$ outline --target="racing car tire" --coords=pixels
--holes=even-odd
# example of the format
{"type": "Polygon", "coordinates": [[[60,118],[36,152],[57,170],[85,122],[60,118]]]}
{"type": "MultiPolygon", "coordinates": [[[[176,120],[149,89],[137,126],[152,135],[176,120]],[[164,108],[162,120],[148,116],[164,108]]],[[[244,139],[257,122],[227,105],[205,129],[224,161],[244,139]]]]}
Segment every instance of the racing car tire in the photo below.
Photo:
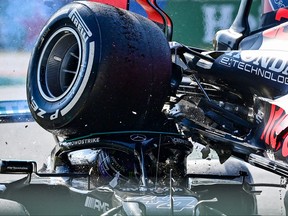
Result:
{"type": "Polygon", "coordinates": [[[128,130],[141,130],[146,129],[147,122],[152,121],[155,113],[160,113],[170,89],[171,67],[171,56],[169,46],[164,34],[156,24],[144,17],[134,13],[107,5],[93,2],[73,2],[63,7],[52,16],[41,31],[32,54],[27,75],[27,100],[33,117],[40,126],[58,136],[75,136],[101,132],[128,130]]]}

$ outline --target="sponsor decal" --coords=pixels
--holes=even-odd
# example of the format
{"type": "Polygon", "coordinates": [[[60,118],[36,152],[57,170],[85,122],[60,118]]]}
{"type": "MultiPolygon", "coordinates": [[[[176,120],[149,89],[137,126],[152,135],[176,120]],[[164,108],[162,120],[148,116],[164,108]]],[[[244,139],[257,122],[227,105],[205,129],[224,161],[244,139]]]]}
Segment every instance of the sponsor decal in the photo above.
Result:
{"type": "MultiPolygon", "coordinates": [[[[128,187],[126,188],[120,188],[121,191],[126,192],[137,192],[141,191],[141,189],[136,187],[132,188],[134,187],[128,188],[128,187]]],[[[156,189],[163,191],[161,192],[169,192],[170,190],[170,188],[168,187],[160,187],[156,189]]],[[[176,192],[183,192],[183,188],[173,187],[173,191],[176,192]]],[[[147,188],[147,191],[150,192],[155,192],[155,188],[147,188]]]]}
{"type": "Polygon", "coordinates": [[[269,146],[274,150],[277,151],[281,149],[282,146],[282,148],[281,152],[283,157],[287,157],[288,155],[288,130],[287,132],[288,126],[288,116],[284,111],[283,109],[276,106],[276,105],[272,104],[269,118],[264,130],[260,138],[262,140],[269,146]],[[286,133],[283,134],[283,133],[286,129],[286,133]],[[280,134],[282,134],[282,137],[280,137],[280,134]]]}
{"type": "Polygon", "coordinates": [[[145,135],[141,134],[132,134],[130,137],[130,138],[132,141],[136,141],[141,142],[146,140],[147,138],[145,135]]]}
{"type": "Polygon", "coordinates": [[[108,211],[110,207],[109,204],[98,199],[91,197],[87,196],[85,202],[84,206],[88,208],[94,209],[100,212],[106,212],[108,211]]]}
{"type": "Polygon", "coordinates": [[[286,5],[288,4],[288,0],[270,0],[269,2],[271,7],[273,10],[277,10],[277,9],[285,7],[285,5],[286,5]]]}
{"type": "Polygon", "coordinates": [[[271,80],[271,81],[283,84],[288,85],[288,62],[287,58],[281,58],[281,56],[277,57],[272,56],[270,52],[261,52],[262,56],[259,56],[259,52],[247,51],[240,52],[232,52],[228,53],[220,58],[221,58],[219,63],[225,66],[230,67],[236,68],[247,73],[258,76],[265,79],[271,80]]]}
{"type": "Polygon", "coordinates": [[[79,13],[76,9],[73,9],[69,14],[68,16],[74,24],[76,28],[77,28],[85,42],[87,42],[88,38],[92,36],[92,33],[84,21],[79,13]]]}
{"type": "Polygon", "coordinates": [[[98,143],[100,142],[100,138],[98,137],[94,138],[89,138],[77,140],[70,141],[66,142],[67,141],[63,142],[63,144],[68,145],[80,145],[89,144],[98,143]]]}
{"type": "Polygon", "coordinates": [[[182,138],[171,137],[172,142],[175,144],[182,144],[191,145],[191,142],[187,141],[189,140],[181,139],[182,138]]]}
{"type": "MultiPolygon", "coordinates": [[[[165,209],[169,209],[171,208],[170,203],[170,196],[165,196],[161,197],[155,196],[146,195],[148,196],[134,197],[133,196],[133,201],[136,201],[134,200],[141,202],[146,205],[147,208],[165,209]]],[[[173,196],[173,208],[174,212],[181,212],[185,210],[186,209],[190,211],[194,208],[198,201],[195,197],[191,196],[173,196]]]]}

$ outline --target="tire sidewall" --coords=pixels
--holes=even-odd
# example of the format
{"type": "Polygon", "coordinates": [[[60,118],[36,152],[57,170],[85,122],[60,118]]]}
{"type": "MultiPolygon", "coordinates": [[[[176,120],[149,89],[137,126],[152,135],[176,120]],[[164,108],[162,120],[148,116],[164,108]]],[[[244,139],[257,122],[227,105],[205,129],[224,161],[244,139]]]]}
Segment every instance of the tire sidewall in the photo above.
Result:
{"type": "Polygon", "coordinates": [[[96,75],[91,71],[97,71],[97,59],[99,59],[99,52],[96,52],[96,48],[100,41],[99,30],[95,25],[96,20],[89,8],[79,4],[72,3],[64,7],[54,14],[41,32],[38,40],[33,51],[29,66],[27,80],[27,97],[29,106],[32,114],[36,121],[47,129],[61,127],[71,121],[81,109],[82,105],[85,104],[89,97],[81,97],[82,93],[87,93],[92,88],[96,75]],[[79,69],[73,84],[69,90],[59,98],[51,100],[47,100],[47,98],[43,92],[40,82],[40,75],[41,55],[50,39],[55,33],[64,31],[67,30],[71,30],[79,40],[81,48],[81,56],[79,69]]]}

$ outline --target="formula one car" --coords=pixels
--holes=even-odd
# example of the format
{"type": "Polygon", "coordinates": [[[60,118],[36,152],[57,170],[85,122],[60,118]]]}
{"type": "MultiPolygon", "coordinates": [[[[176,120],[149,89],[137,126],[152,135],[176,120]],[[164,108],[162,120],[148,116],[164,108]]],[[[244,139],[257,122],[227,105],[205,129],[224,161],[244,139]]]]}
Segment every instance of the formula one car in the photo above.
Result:
{"type": "MultiPolygon", "coordinates": [[[[172,22],[168,15],[158,6],[156,1],[137,0],[147,13],[147,18],[129,11],[129,1],[73,2],[64,6],[52,16],[40,34],[32,54],[27,77],[27,97],[29,112],[19,114],[19,118],[26,120],[32,117],[39,125],[53,134],[56,143],[47,165],[39,170],[35,161],[0,160],[0,172],[4,174],[27,174],[26,178],[0,185],[1,197],[1,214],[65,215],[257,215],[257,207],[255,187],[251,174],[244,164],[246,162],[285,177],[288,176],[287,156],[288,132],[287,104],[288,64],[285,55],[287,51],[283,44],[287,40],[285,30],[287,25],[288,9],[284,8],[264,14],[261,28],[252,32],[249,27],[248,16],[253,0],[242,0],[236,17],[230,29],[217,32],[214,43],[215,50],[204,50],[172,41],[172,22]],[[187,157],[201,145],[203,161],[208,156],[211,148],[215,150],[222,165],[211,166],[212,171],[204,168],[204,162],[191,167],[187,165],[187,157]],[[231,156],[236,157],[245,162],[234,161],[231,156]]],[[[2,121],[10,121],[8,112],[1,115],[2,121]]]]}

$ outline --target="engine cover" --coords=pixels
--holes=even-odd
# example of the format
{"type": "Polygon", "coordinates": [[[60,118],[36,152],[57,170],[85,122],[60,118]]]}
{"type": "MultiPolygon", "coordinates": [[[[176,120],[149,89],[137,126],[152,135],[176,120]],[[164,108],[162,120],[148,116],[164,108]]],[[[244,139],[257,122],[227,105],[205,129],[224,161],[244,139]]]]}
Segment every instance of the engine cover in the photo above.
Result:
{"type": "Polygon", "coordinates": [[[221,83],[239,91],[244,95],[251,95],[255,94],[259,96],[273,99],[277,97],[282,96],[288,93],[288,67],[287,52],[283,51],[245,50],[241,51],[229,51],[225,52],[217,58],[210,69],[207,69],[200,66],[203,64],[196,63],[196,69],[198,72],[199,77],[203,78],[212,83],[217,84],[221,83]]]}

